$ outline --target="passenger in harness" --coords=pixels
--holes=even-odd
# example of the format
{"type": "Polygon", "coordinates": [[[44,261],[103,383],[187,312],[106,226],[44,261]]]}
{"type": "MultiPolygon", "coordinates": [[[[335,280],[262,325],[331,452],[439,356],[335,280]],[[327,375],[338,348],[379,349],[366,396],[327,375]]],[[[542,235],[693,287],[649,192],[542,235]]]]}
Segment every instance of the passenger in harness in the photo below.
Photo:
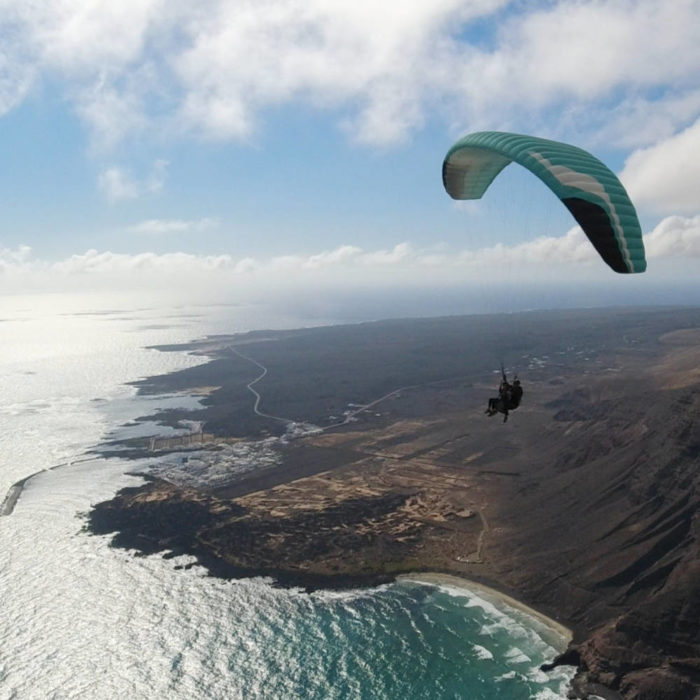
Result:
{"type": "Polygon", "coordinates": [[[506,374],[502,366],[502,380],[499,388],[497,397],[493,397],[488,400],[488,406],[485,412],[489,417],[501,412],[504,416],[504,424],[508,419],[509,411],[518,408],[522,399],[523,391],[520,380],[516,377],[511,385],[508,381],[506,374]]]}

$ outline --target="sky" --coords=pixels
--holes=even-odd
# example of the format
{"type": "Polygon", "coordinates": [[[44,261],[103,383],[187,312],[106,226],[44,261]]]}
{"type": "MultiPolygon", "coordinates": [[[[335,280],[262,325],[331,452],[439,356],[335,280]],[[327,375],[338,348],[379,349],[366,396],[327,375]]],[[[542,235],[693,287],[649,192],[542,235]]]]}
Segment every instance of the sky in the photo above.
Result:
{"type": "Polygon", "coordinates": [[[452,0],[178,0],[0,0],[0,294],[148,289],[220,299],[267,293],[310,295],[331,290],[369,294],[408,289],[414,296],[464,288],[485,296],[522,285],[544,289],[544,305],[565,297],[583,304],[599,299],[700,301],[697,267],[700,253],[700,0],[568,0],[564,1],[452,0]],[[645,237],[648,271],[642,275],[616,275],[601,262],[569,214],[538,180],[518,166],[509,166],[479,202],[454,202],[444,191],[440,171],[446,151],[461,135],[480,130],[514,131],[573,143],[592,152],[617,173],[635,204],[645,237]]]}

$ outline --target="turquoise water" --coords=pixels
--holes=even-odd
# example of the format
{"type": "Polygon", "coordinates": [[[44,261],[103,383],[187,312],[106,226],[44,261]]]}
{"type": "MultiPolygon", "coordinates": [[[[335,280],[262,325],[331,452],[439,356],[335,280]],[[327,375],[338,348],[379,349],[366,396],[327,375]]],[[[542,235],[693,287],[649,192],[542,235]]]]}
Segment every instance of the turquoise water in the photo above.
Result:
{"type": "Polygon", "coordinates": [[[109,498],[121,487],[140,483],[140,479],[125,474],[141,464],[90,458],[86,451],[126,421],[177,401],[177,396],[137,398],[124,382],[203,361],[194,357],[143,349],[150,344],[181,341],[208,333],[244,329],[227,319],[213,319],[205,309],[120,309],[97,314],[68,314],[65,306],[38,306],[34,302],[18,312],[4,309],[3,330],[8,333],[0,355],[0,377],[6,390],[0,398],[0,500],[13,481],[63,463],[29,480],[11,516],[0,518],[0,698],[159,698],[284,699],[539,698],[565,697],[566,671],[543,674],[538,667],[556,653],[551,635],[538,621],[512,609],[500,608],[469,591],[408,581],[368,590],[313,593],[276,588],[264,580],[224,581],[213,578],[186,558],[141,557],[109,547],[109,539],[84,533],[84,513],[95,503],[109,498]]]}
{"type": "MultiPolygon", "coordinates": [[[[551,677],[539,671],[539,666],[555,652],[543,639],[532,620],[518,619],[516,612],[505,613],[469,592],[410,582],[403,582],[370,592],[294,599],[294,614],[269,620],[274,641],[260,664],[255,664],[241,689],[243,697],[259,697],[264,689],[270,697],[341,698],[561,698],[564,677],[558,673],[551,677]]],[[[231,671],[247,665],[244,654],[233,652],[228,665],[231,671]]]]}

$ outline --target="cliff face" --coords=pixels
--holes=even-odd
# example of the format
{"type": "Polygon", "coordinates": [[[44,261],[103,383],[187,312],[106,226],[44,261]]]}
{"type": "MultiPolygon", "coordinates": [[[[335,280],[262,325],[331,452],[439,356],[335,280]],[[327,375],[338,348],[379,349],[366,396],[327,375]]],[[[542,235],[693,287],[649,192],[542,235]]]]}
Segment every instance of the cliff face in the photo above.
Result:
{"type": "Polygon", "coordinates": [[[555,420],[533,447],[545,458],[540,468],[512,494],[512,502],[500,504],[498,517],[505,529],[492,543],[492,559],[502,578],[532,601],[556,610],[576,627],[581,669],[589,680],[620,691],[626,698],[641,700],[697,698],[700,685],[700,557],[698,511],[700,472],[700,385],[671,390],[637,388],[624,392],[624,398],[616,398],[614,387],[599,385],[602,396],[595,397],[583,388],[550,404],[555,420]]]}

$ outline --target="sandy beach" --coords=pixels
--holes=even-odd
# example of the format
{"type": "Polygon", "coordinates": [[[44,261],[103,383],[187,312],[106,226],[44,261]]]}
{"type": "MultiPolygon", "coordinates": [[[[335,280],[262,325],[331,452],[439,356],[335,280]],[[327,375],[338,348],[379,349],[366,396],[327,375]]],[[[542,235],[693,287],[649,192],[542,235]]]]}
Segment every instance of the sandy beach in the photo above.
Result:
{"type": "Polygon", "coordinates": [[[531,607],[512,597],[493,588],[469,579],[448,574],[424,572],[397,575],[397,581],[411,581],[432,584],[442,587],[448,587],[462,589],[478,595],[482,599],[492,604],[500,610],[507,608],[514,609],[535,620],[542,626],[541,632],[544,639],[560,652],[564,652],[573,637],[573,632],[565,626],[531,607]]]}

